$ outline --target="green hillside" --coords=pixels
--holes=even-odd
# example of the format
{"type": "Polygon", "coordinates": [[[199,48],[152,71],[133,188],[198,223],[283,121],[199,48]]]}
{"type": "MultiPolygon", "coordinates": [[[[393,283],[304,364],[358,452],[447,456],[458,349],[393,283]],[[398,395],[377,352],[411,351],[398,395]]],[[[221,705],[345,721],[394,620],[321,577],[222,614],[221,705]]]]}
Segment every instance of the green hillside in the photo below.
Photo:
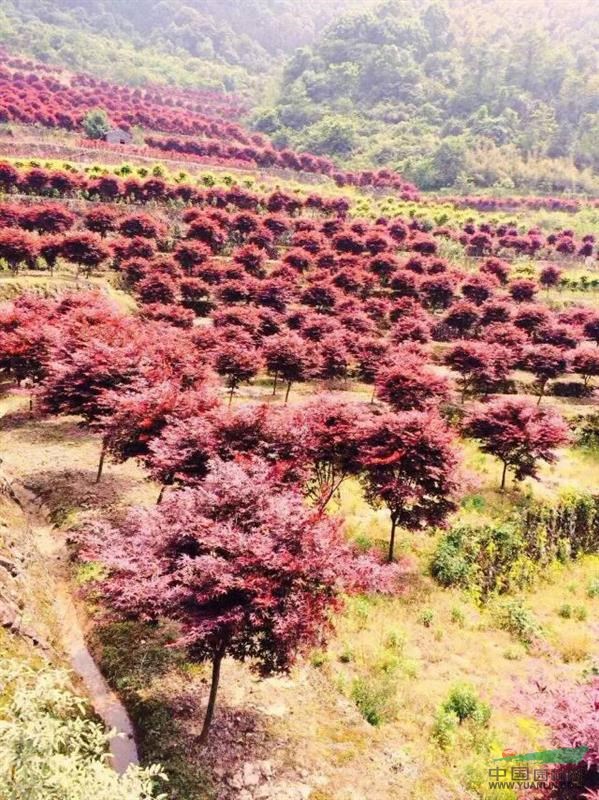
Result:
{"type": "Polygon", "coordinates": [[[509,189],[520,184],[531,188],[557,190],[577,184],[579,189],[591,188],[590,175],[584,180],[579,171],[599,170],[599,15],[594,0],[581,0],[575,4],[557,0],[538,0],[525,4],[503,0],[421,4],[390,0],[371,12],[343,18],[330,27],[314,47],[299,49],[286,66],[275,109],[265,109],[255,116],[258,129],[273,134],[278,142],[360,163],[392,164],[424,188],[438,189],[450,185],[495,185],[509,189]]]}
{"type": "Polygon", "coordinates": [[[272,71],[276,63],[299,47],[311,43],[328,24],[345,11],[365,4],[352,0],[319,0],[306,4],[291,0],[162,0],[33,0],[6,0],[0,11],[0,41],[14,50],[51,63],[58,63],[83,71],[99,72],[109,78],[129,83],[143,83],[149,80],[189,86],[208,85],[227,89],[258,88],[256,78],[272,71]]]}

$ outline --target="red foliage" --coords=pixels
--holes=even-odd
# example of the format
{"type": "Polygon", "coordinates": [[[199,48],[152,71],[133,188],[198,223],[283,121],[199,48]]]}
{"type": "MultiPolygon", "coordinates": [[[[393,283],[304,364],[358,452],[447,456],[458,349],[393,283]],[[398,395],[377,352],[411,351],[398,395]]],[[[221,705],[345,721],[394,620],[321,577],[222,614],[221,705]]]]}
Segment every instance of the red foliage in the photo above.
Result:
{"type": "Polygon", "coordinates": [[[562,349],[549,344],[541,344],[537,345],[532,345],[527,348],[522,359],[523,366],[535,376],[537,383],[539,396],[538,400],[539,404],[545,392],[548,381],[556,378],[566,371],[567,365],[567,359],[562,349]]]}
{"type": "Polygon", "coordinates": [[[424,356],[416,351],[404,347],[400,350],[392,353],[394,361],[379,371],[376,377],[376,388],[378,397],[390,404],[395,411],[423,410],[447,399],[449,392],[448,382],[444,377],[439,375],[428,365],[424,356]]]}
{"type": "Polygon", "coordinates": [[[527,279],[518,279],[512,281],[509,285],[508,289],[510,294],[515,301],[520,303],[532,301],[537,290],[537,286],[534,281],[527,279]]]}
{"type": "Polygon", "coordinates": [[[367,501],[376,507],[383,505],[389,509],[391,520],[391,533],[388,558],[393,559],[396,528],[400,525],[412,531],[444,524],[448,514],[456,508],[458,457],[452,434],[435,411],[388,413],[372,418],[364,433],[361,455],[363,466],[362,478],[367,501]]]}
{"type": "Polygon", "coordinates": [[[355,553],[347,543],[337,519],[316,515],[293,490],[280,491],[265,463],[251,462],[245,470],[240,464],[215,462],[199,487],[173,492],[155,509],[134,509],[119,530],[102,523],[87,529],[82,536],[84,556],[104,562],[112,572],[100,586],[107,601],[119,615],[149,620],[164,618],[178,622],[182,630],[177,644],[186,648],[190,659],[213,662],[212,690],[201,739],[205,740],[212,719],[222,657],[227,656],[247,662],[262,675],[289,671],[298,655],[324,643],[331,628],[331,613],[342,608],[342,593],[393,589],[398,569],[384,569],[372,557],[355,553]]]}
{"type": "Polygon", "coordinates": [[[110,206],[98,206],[88,211],[83,217],[83,224],[89,230],[104,236],[110,231],[114,231],[116,227],[116,221],[118,217],[117,211],[110,206]]]}
{"type": "Polygon", "coordinates": [[[297,334],[290,333],[286,334],[280,334],[270,337],[263,350],[266,367],[275,380],[275,392],[278,378],[287,383],[285,402],[287,402],[291,386],[294,382],[303,381],[308,377],[310,367],[309,354],[306,344],[297,334]]]}
{"type": "Polygon", "coordinates": [[[584,747],[588,748],[581,765],[555,765],[552,769],[548,788],[539,790],[536,794],[537,800],[597,800],[599,796],[599,679],[595,678],[589,683],[567,685],[549,689],[545,687],[533,694],[527,691],[527,701],[533,713],[550,731],[552,746],[556,748],[569,748],[584,747]],[[575,771],[577,780],[572,780],[575,771]],[[578,780],[582,774],[582,783],[578,780]]]}
{"type": "Polygon", "coordinates": [[[61,253],[66,260],[74,262],[79,267],[84,267],[87,273],[89,274],[109,257],[109,251],[100,237],[95,233],[85,233],[73,234],[65,237],[62,242],[61,253]]]}
{"type": "Polygon", "coordinates": [[[217,346],[213,359],[214,368],[219,375],[225,379],[225,384],[229,390],[229,403],[231,403],[234,393],[240,384],[251,380],[258,372],[261,366],[260,353],[254,348],[238,340],[236,342],[230,341],[225,341],[217,346]]]}
{"type": "Polygon", "coordinates": [[[592,377],[599,376],[599,348],[586,345],[583,345],[572,352],[570,360],[570,365],[573,370],[581,375],[586,387],[592,377]]]}
{"type": "Polygon", "coordinates": [[[506,347],[496,344],[478,341],[466,341],[457,343],[445,353],[444,362],[459,374],[458,384],[461,390],[463,402],[468,392],[486,392],[496,383],[506,380],[515,362],[515,355],[506,347]]]}
{"type": "Polygon", "coordinates": [[[129,238],[139,237],[153,239],[157,238],[161,233],[161,226],[150,216],[146,214],[133,214],[123,218],[118,225],[118,229],[121,234],[129,238]]]}
{"type": "Polygon", "coordinates": [[[74,225],[75,220],[75,216],[64,208],[58,205],[37,205],[28,207],[20,216],[20,226],[26,230],[35,231],[41,234],[48,233],[63,233],[74,225]]]}
{"type": "Polygon", "coordinates": [[[508,469],[512,471],[516,480],[521,480],[527,476],[536,477],[539,460],[553,463],[556,459],[555,449],[566,444],[569,440],[569,433],[567,425],[558,413],[550,408],[538,407],[531,399],[520,397],[495,399],[473,411],[465,420],[463,428],[465,434],[479,441],[482,451],[498,458],[503,464],[501,490],[505,487],[506,473],[508,469]]]}
{"type": "Polygon", "coordinates": [[[4,259],[8,265],[10,269],[16,272],[22,264],[33,268],[38,248],[38,240],[30,234],[19,230],[9,228],[0,231],[0,259],[4,259]]]}

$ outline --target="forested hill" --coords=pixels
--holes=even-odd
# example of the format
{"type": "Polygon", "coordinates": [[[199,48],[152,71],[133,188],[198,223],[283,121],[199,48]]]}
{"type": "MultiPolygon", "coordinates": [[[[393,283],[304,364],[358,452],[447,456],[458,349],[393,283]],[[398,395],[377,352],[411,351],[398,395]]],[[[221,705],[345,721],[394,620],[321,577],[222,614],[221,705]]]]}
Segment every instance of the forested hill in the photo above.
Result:
{"type": "Polygon", "coordinates": [[[377,7],[376,12],[347,16],[334,23],[313,47],[299,49],[286,66],[276,106],[257,115],[256,125],[282,143],[368,163],[393,164],[423,187],[437,188],[453,184],[465,173],[481,185],[509,184],[519,178],[550,182],[556,171],[567,188],[567,162],[572,158],[579,169],[599,167],[599,8],[595,0],[526,0],[451,0],[450,4],[391,1],[377,7]]]}
{"type": "Polygon", "coordinates": [[[594,0],[341,0],[50,0],[4,0],[0,6],[0,44],[10,51],[126,84],[157,82],[180,86],[242,92],[253,111],[249,123],[279,146],[331,157],[343,168],[391,167],[423,189],[469,191],[490,187],[501,192],[599,192],[599,4],[594,0]]]}
{"type": "Polygon", "coordinates": [[[365,6],[358,0],[312,0],[308,3],[296,0],[137,0],[5,0],[0,7],[0,41],[13,49],[33,56],[39,60],[57,63],[82,71],[103,71],[106,77],[129,82],[161,81],[186,85],[211,84],[231,89],[252,85],[254,75],[263,78],[272,71],[274,63],[293,53],[296,48],[313,42],[326,26],[348,10],[365,6]]]}

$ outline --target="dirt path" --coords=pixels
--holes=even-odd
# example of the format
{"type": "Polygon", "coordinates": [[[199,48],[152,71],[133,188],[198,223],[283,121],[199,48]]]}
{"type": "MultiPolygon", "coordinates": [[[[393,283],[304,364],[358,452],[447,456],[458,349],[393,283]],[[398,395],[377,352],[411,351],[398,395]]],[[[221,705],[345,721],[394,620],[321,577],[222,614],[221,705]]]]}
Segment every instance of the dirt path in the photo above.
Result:
{"type": "Polygon", "coordinates": [[[120,773],[125,772],[128,766],[139,764],[133,726],[125,708],[106,682],[86,645],[81,616],[73,599],[67,568],[67,554],[64,534],[50,524],[46,511],[36,496],[9,475],[9,482],[13,496],[23,511],[35,543],[47,566],[48,581],[52,583],[54,606],[60,643],[70,662],[71,668],[78,676],[84,685],[94,710],[104,722],[107,728],[115,730],[119,735],[112,738],[110,747],[114,769],[120,773]]]}

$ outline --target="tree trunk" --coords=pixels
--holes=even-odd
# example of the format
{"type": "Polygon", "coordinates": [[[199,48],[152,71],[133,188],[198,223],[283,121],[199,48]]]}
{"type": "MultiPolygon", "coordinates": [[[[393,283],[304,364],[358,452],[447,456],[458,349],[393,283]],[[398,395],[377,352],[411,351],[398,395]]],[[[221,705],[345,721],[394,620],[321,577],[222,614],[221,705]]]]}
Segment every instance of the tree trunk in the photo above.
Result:
{"type": "Polygon", "coordinates": [[[371,394],[370,404],[374,404],[374,403],[376,396],[376,384],[373,388],[372,395],[371,394]]]}
{"type": "Polygon", "coordinates": [[[542,399],[544,395],[546,383],[542,383],[540,386],[540,391],[539,396],[537,401],[537,405],[540,405],[542,399]]]}
{"type": "Polygon", "coordinates": [[[507,464],[508,463],[504,462],[503,466],[501,482],[500,489],[503,492],[505,488],[507,469],[507,464]]]}
{"type": "Polygon", "coordinates": [[[158,505],[162,502],[166,487],[166,484],[163,484],[158,495],[156,503],[158,505]]]}
{"type": "Polygon", "coordinates": [[[347,477],[343,474],[336,482],[332,482],[329,490],[326,494],[322,495],[318,507],[321,512],[323,512],[330,501],[339,489],[345,477],[347,477]]]}
{"type": "Polygon", "coordinates": [[[290,380],[287,385],[287,388],[285,396],[285,404],[287,404],[289,396],[292,383],[290,380]]]}
{"type": "Polygon", "coordinates": [[[106,441],[103,437],[102,446],[95,483],[99,483],[102,475],[104,463],[106,452],[106,441]]]}
{"type": "Polygon", "coordinates": [[[235,389],[235,385],[230,388],[228,404],[229,408],[232,404],[232,401],[235,389]]]}
{"type": "Polygon", "coordinates": [[[471,382],[465,380],[462,387],[461,398],[461,404],[463,405],[465,402],[466,396],[470,383],[471,382]]]}
{"type": "Polygon", "coordinates": [[[394,515],[392,515],[391,520],[391,533],[389,545],[388,557],[387,559],[389,563],[394,562],[394,552],[396,529],[397,523],[394,515]]]}
{"type": "Polygon", "coordinates": [[[225,644],[223,641],[218,647],[214,654],[212,662],[212,672],[211,685],[208,703],[205,714],[202,730],[199,739],[199,745],[202,746],[206,743],[216,704],[216,700],[220,676],[220,670],[225,648],[225,644]]]}
{"type": "Polygon", "coordinates": [[[274,377],[273,390],[272,395],[274,396],[276,395],[278,379],[278,372],[275,372],[274,377]]]}

